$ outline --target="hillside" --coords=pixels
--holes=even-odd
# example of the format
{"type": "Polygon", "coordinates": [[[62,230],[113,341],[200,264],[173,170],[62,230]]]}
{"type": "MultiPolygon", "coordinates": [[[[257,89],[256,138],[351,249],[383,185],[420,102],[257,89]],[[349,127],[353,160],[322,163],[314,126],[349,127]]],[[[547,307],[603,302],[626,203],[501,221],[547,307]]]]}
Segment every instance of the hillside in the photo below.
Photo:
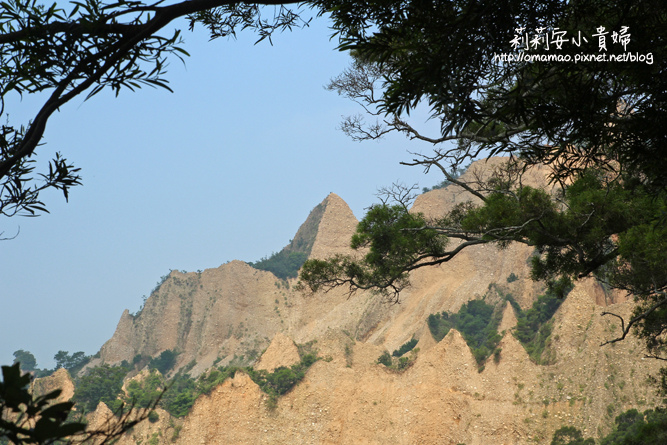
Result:
{"type": "MultiPolygon", "coordinates": [[[[113,336],[100,350],[100,358],[88,365],[94,366],[100,363],[117,364],[125,360],[131,363],[136,355],[154,357],[167,349],[179,352],[176,370],[194,361],[197,363],[191,372],[197,375],[217,362],[221,365],[252,363],[278,331],[293,333],[303,329],[310,330],[321,314],[321,298],[307,298],[291,289],[296,280],[280,280],[270,272],[256,269],[240,261],[233,261],[214,269],[208,269],[198,273],[184,273],[173,270],[162,284],[149,297],[140,313],[133,316],[127,310],[123,313],[113,336]]],[[[357,223],[349,207],[336,194],[331,194],[312,212],[320,214],[315,218],[310,216],[298,232],[291,245],[306,246],[312,251],[311,257],[326,252],[344,251],[357,223]]],[[[332,293],[326,297],[334,312],[336,306],[350,303],[339,295],[332,293]]],[[[360,313],[356,320],[350,319],[345,327],[362,322],[360,313]]]]}
{"type": "MultiPolygon", "coordinates": [[[[121,443],[133,444],[146,440],[156,443],[210,444],[247,443],[377,444],[450,443],[482,444],[549,443],[554,430],[563,425],[578,426],[588,438],[606,433],[617,414],[632,407],[648,410],[657,402],[653,387],[646,384],[646,376],[660,368],[660,363],[644,359],[642,346],[634,337],[614,345],[598,346],[618,332],[616,319],[600,316],[603,307],[628,316],[632,305],[619,294],[607,293],[591,279],[578,283],[555,313],[549,342],[551,365],[536,365],[511,332],[519,316],[509,304],[504,304],[498,360],[489,359],[482,372],[460,332],[452,329],[441,342],[435,342],[425,322],[431,313],[457,312],[463,303],[486,297],[486,302],[503,304],[501,294],[511,293],[523,310],[527,310],[545,289],[529,279],[527,263],[533,252],[528,246],[513,245],[503,250],[488,245],[465,250],[451,262],[436,268],[418,270],[411,276],[412,284],[401,296],[401,304],[389,305],[372,292],[349,295],[342,289],[307,296],[294,290],[295,279],[284,280],[237,260],[196,274],[173,271],[136,316],[125,311],[112,338],[100,349],[100,357],[90,364],[132,362],[136,356],[155,357],[167,349],[179,353],[173,372],[183,368],[196,377],[212,366],[253,364],[266,370],[298,361],[295,345],[314,341],[320,357],[300,382],[270,409],[260,388],[242,371],[197,401],[188,416],[177,420],[160,410],[160,422],[140,424],[121,443]],[[393,351],[412,338],[419,339],[413,364],[400,373],[375,362],[384,351],[393,351]]],[[[343,199],[332,193],[315,209],[286,249],[309,249],[311,258],[322,258],[347,251],[357,221],[343,199]]],[[[470,196],[454,185],[419,196],[412,209],[435,217],[470,196]]],[[[503,159],[474,163],[465,175],[485,175],[503,159]]],[[[536,186],[546,184],[544,173],[536,169],[527,178],[536,186]]]]}

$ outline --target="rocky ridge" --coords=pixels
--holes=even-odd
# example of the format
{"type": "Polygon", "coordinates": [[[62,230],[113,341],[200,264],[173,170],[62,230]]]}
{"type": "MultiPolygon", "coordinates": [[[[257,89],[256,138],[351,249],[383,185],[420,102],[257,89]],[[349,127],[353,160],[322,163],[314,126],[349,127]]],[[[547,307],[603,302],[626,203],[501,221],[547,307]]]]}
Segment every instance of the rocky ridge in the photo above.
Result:
{"type": "MultiPolygon", "coordinates": [[[[320,356],[332,359],[315,362],[303,381],[280,399],[273,411],[265,405],[266,396],[247,375],[240,373],[197,401],[187,418],[141,425],[120,443],[131,443],[156,437],[157,443],[209,444],[246,443],[378,444],[449,443],[483,444],[549,443],[554,430],[563,425],[577,426],[588,437],[606,433],[616,414],[632,407],[648,409],[657,401],[652,387],[645,384],[647,375],[656,371],[660,364],[643,358],[643,348],[635,338],[600,348],[600,343],[618,333],[617,320],[600,315],[602,307],[627,317],[633,306],[620,295],[609,294],[592,280],[580,281],[556,313],[551,341],[556,360],[552,365],[536,365],[511,333],[517,319],[509,304],[504,310],[500,361],[489,360],[481,373],[462,335],[453,330],[437,344],[426,326],[427,315],[445,310],[455,312],[467,301],[484,296],[493,282],[512,294],[525,310],[544,289],[529,279],[527,263],[533,252],[528,246],[513,245],[502,251],[489,245],[467,249],[446,265],[417,271],[411,275],[412,286],[402,294],[400,305],[388,305],[377,295],[360,292],[349,298],[343,289],[308,296],[294,291],[295,280],[281,281],[238,260],[200,273],[172,272],[137,316],[124,312],[113,337],[101,348],[99,362],[117,363],[140,354],[153,357],[168,348],[180,352],[177,369],[195,361],[191,374],[198,375],[214,364],[250,363],[259,358],[257,366],[268,369],[295,361],[294,344],[315,340],[320,356]],[[413,337],[419,338],[417,360],[405,371],[399,374],[375,362],[384,350],[392,351],[413,337]],[[506,280],[512,273],[518,278],[512,282],[506,280]]],[[[310,257],[323,258],[336,253],[349,253],[348,242],[357,222],[344,200],[332,193],[323,202],[310,257]]],[[[471,196],[455,185],[420,195],[412,209],[434,218],[471,196]]],[[[502,158],[474,164],[466,175],[483,175],[502,164],[502,158]]],[[[526,178],[535,186],[545,186],[546,171],[534,171],[526,178]]]]}
{"type": "MultiPolygon", "coordinates": [[[[599,340],[610,334],[610,324],[580,288],[576,287],[557,315],[554,334],[557,359],[555,365],[535,365],[514,337],[507,332],[501,342],[502,354],[498,364],[491,359],[481,374],[469,348],[459,333],[453,330],[439,343],[425,335],[419,343],[416,362],[404,372],[396,373],[375,362],[384,348],[367,342],[355,341],[339,329],[331,329],[316,342],[320,355],[332,359],[318,361],[309,370],[305,379],[280,399],[275,410],[266,406],[267,397],[247,375],[241,372],[218,387],[210,395],[201,397],[180,426],[176,444],[294,444],[396,443],[401,444],[512,444],[549,443],[554,430],[564,425],[579,427],[588,437],[606,433],[613,416],[631,407],[648,408],[656,401],[652,388],[644,383],[648,373],[656,369],[655,362],[645,362],[638,357],[639,343],[634,339],[607,349],[599,348],[599,340]]],[[[133,444],[139,439],[152,437],[159,431],[167,444],[175,429],[144,423],[120,444],[133,444]]],[[[294,345],[279,339],[268,354],[274,357],[282,355],[277,345],[282,344],[286,354],[294,345]]],[[[626,315],[630,309],[628,302],[614,305],[614,310],[626,315]]]]}

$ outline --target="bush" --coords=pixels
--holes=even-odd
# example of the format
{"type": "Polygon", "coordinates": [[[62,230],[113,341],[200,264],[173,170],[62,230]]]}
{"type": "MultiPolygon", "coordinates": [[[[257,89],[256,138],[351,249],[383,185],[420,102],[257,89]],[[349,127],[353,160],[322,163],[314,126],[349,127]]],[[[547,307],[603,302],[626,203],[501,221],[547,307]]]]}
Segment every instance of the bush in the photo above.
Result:
{"type": "Polygon", "coordinates": [[[302,368],[307,369],[319,359],[316,354],[312,353],[308,354],[306,354],[302,357],[301,362],[301,366],[302,368]]]}
{"type": "Polygon", "coordinates": [[[298,383],[306,374],[299,368],[294,368],[280,367],[275,369],[273,373],[267,375],[267,384],[271,386],[274,392],[279,395],[283,395],[298,383]]]}
{"type": "Polygon", "coordinates": [[[214,368],[203,374],[196,380],[185,374],[179,372],[171,381],[159,404],[174,417],[182,417],[188,414],[191,408],[198,397],[203,394],[210,394],[213,389],[230,377],[233,377],[239,368],[235,367],[223,367],[219,368],[214,368]]]}
{"type": "Polygon", "coordinates": [[[124,377],[126,376],[128,369],[118,366],[112,367],[108,365],[103,365],[90,369],[86,375],[80,378],[73,398],[76,403],[82,405],[85,410],[90,412],[95,410],[100,401],[106,403],[113,412],[119,407],[122,402],[118,398],[121,392],[124,377]]]}
{"type": "Polygon", "coordinates": [[[636,409],[632,409],[617,416],[615,420],[616,426],[613,432],[601,440],[600,445],[632,445],[636,444],[649,445],[657,445],[667,443],[667,411],[663,408],[657,408],[654,410],[648,410],[643,413],[639,413],[636,409]]]}
{"type": "Polygon", "coordinates": [[[261,370],[257,371],[248,369],[249,374],[253,381],[266,393],[272,396],[279,396],[285,394],[297,384],[301,380],[305,377],[306,367],[300,363],[289,367],[279,367],[270,373],[265,370],[261,370]]]}
{"type": "Polygon", "coordinates": [[[377,364],[382,364],[388,367],[392,366],[392,358],[387,350],[377,359],[377,364]]]}
{"type": "Polygon", "coordinates": [[[522,344],[533,361],[539,364],[549,364],[549,357],[543,357],[543,353],[548,346],[552,329],[551,319],[563,301],[552,292],[547,292],[546,294],[539,296],[530,309],[526,311],[519,310],[517,314],[517,323],[514,335],[522,344]]]}
{"type": "Polygon", "coordinates": [[[201,394],[210,394],[212,390],[228,378],[233,377],[239,368],[232,366],[227,367],[223,367],[216,369],[212,369],[208,372],[200,376],[196,386],[197,396],[201,394]]]}
{"type": "MultiPolygon", "coordinates": [[[[431,334],[436,341],[441,341],[451,328],[457,329],[463,336],[470,348],[479,366],[483,365],[492,353],[497,363],[500,359],[500,351],[495,352],[501,337],[497,330],[502,318],[501,305],[492,306],[487,304],[482,300],[473,300],[462,306],[458,313],[454,314],[446,312],[428,315],[427,323],[431,334]]],[[[558,296],[569,291],[566,283],[560,283],[556,290],[549,290],[543,295],[539,296],[530,309],[523,311],[511,294],[503,294],[496,285],[493,285],[503,299],[510,303],[515,311],[517,319],[514,335],[524,347],[533,361],[539,364],[549,364],[552,358],[548,353],[553,324],[551,320],[563,300],[558,296]]]]}
{"type": "Polygon", "coordinates": [[[428,316],[427,323],[430,331],[434,339],[438,342],[442,340],[454,325],[454,320],[450,320],[450,314],[447,312],[442,312],[442,314],[432,314],[428,316]]]}
{"type": "Polygon", "coordinates": [[[284,280],[290,278],[296,278],[298,274],[298,271],[307,259],[309,254],[305,252],[290,252],[284,250],[273,254],[268,258],[263,258],[256,262],[247,263],[252,267],[258,269],[272,272],[276,277],[284,280]]]}
{"type": "MultiPolygon", "coordinates": [[[[612,432],[600,440],[600,445],[661,445],[667,443],[667,411],[663,408],[657,408],[653,410],[648,410],[641,414],[635,409],[629,410],[617,416],[615,420],[616,426],[612,432]]],[[[591,438],[583,440],[582,432],[572,426],[559,428],[554,434],[551,445],[594,445],[595,441],[591,438]]]]}
{"type": "Polygon", "coordinates": [[[394,351],[393,351],[392,355],[395,357],[400,357],[406,353],[410,351],[417,345],[418,341],[418,340],[414,338],[404,344],[398,349],[394,351]]]}
{"type": "Polygon", "coordinates": [[[398,364],[396,366],[397,369],[400,370],[405,370],[410,364],[410,359],[407,357],[400,357],[399,360],[398,364]]]}
{"type": "Polygon", "coordinates": [[[269,397],[267,401],[267,408],[274,409],[277,405],[277,398],[282,395],[288,392],[300,381],[304,378],[307,370],[313,363],[319,359],[314,352],[304,354],[300,362],[289,367],[279,367],[270,373],[265,370],[260,370],[256,371],[251,368],[244,368],[251,378],[269,397]]]}
{"type": "Polygon", "coordinates": [[[591,438],[584,440],[581,431],[574,427],[569,426],[558,429],[554,434],[552,440],[551,445],[595,445],[595,441],[591,438]]]}
{"type": "Polygon", "coordinates": [[[128,385],[128,399],[134,400],[137,405],[141,407],[147,406],[148,401],[153,400],[159,396],[165,385],[167,389],[162,396],[159,405],[175,417],[183,417],[189,413],[197,398],[203,394],[210,394],[212,390],[227,379],[234,376],[237,371],[244,370],[259,385],[262,390],[270,396],[269,405],[276,403],[278,397],[286,393],[299,382],[303,379],[308,368],[319,359],[311,346],[308,353],[304,353],[300,362],[289,368],[283,367],[278,368],[271,373],[264,370],[256,371],[251,368],[239,368],[234,366],[214,368],[203,374],[196,380],[181,372],[175,375],[167,385],[164,380],[158,373],[154,372],[140,383],[135,380],[128,385]]]}
{"type": "Polygon", "coordinates": [[[377,359],[376,363],[385,365],[388,369],[397,372],[401,372],[405,370],[411,366],[415,361],[420,348],[413,348],[409,357],[398,357],[397,361],[393,360],[391,355],[386,351],[377,359]]]}
{"type": "Polygon", "coordinates": [[[174,417],[182,417],[188,414],[196,399],[200,395],[198,394],[195,380],[186,375],[178,374],[170,382],[166,391],[161,400],[160,405],[174,417]]]}
{"type": "Polygon", "coordinates": [[[157,369],[161,374],[166,375],[173,367],[176,363],[176,357],[179,354],[172,350],[164,350],[159,356],[154,358],[150,360],[149,365],[149,369],[157,369]]]}
{"type": "Polygon", "coordinates": [[[150,412],[148,415],[148,419],[150,423],[156,423],[159,419],[159,415],[154,411],[150,411],[150,412]]]}
{"type": "Polygon", "coordinates": [[[472,300],[462,306],[457,314],[451,314],[445,311],[441,314],[431,314],[428,318],[427,323],[434,339],[439,342],[448,333],[451,328],[455,328],[461,333],[476,359],[478,366],[482,366],[486,360],[495,350],[502,337],[498,333],[497,329],[503,316],[499,306],[494,307],[481,300],[472,300]]]}
{"type": "Polygon", "coordinates": [[[162,394],[164,387],[163,378],[154,370],[141,381],[135,380],[130,381],[126,386],[128,402],[132,403],[136,406],[142,408],[148,408],[162,394]]]}

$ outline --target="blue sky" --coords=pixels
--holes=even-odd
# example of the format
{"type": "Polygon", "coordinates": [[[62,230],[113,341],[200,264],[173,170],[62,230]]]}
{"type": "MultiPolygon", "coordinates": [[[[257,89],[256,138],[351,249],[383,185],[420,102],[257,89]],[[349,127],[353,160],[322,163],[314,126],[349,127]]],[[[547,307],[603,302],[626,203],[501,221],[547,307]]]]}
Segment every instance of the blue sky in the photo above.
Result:
{"type": "MultiPolygon", "coordinates": [[[[359,219],[375,198],[376,189],[396,181],[428,187],[441,180],[435,173],[425,176],[420,169],[398,165],[411,157],[407,151],[429,150],[428,146],[395,135],[380,142],[354,143],[337,129],[342,116],[359,112],[355,104],[322,87],[349,64],[349,56],[336,50],[326,18],[318,18],[309,27],[274,36],[272,47],[267,41],[254,46],[256,36],[246,31],[236,39],[209,40],[204,30],[184,31],[185,48],[191,55],[184,66],[177,58],[170,62],[168,78],[174,93],[151,89],[122,92],[118,98],[106,91],[86,102],[81,97],[64,106],[50,121],[37,159],[45,161],[57,150],[82,170],[83,186],[72,189],[68,204],[57,191],[43,196],[51,213],[35,218],[0,219],[0,230],[8,236],[21,229],[17,239],[0,242],[0,302],[0,364],[11,364],[13,351],[23,348],[34,353],[40,367],[53,367],[53,355],[59,350],[94,354],[113,333],[123,310],[136,311],[157,281],[171,269],[191,271],[215,267],[234,259],[253,261],[277,251],[287,244],[311,210],[332,191],[343,197],[359,219]]],[[[6,109],[13,124],[31,118],[40,102],[37,97],[9,101],[6,109]]]]}

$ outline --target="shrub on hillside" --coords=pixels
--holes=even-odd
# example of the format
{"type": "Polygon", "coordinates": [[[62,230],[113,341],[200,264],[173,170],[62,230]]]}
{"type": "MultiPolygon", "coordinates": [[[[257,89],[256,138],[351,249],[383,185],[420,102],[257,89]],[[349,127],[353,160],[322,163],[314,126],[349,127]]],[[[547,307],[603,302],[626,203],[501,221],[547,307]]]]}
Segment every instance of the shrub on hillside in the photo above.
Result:
{"type": "Polygon", "coordinates": [[[297,383],[303,379],[308,368],[319,359],[315,353],[311,352],[303,355],[300,362],[289,367],[278,367],[272,373],[265,370],[254,370],[250,368],[245,369],[251,378],[269,397],[266,405],[270,408],[275,408],[278,397],[290,391],[297,383]]]}
{"type": "Polygon", "coordinates": [[[162,352],[159,356],[154,358],[150,360],[149,364],[149,368],[158,370],[161,374],[165,375],[173,368],[176,363],[176,358],[178,354],[173,350],[168,349],[162,352]]]}
{"type": "Polygon", "coordinates": [[[197,379],[193,379],[188,375],[180,372],[171,379],[163,396],[160,405],[173,416],[180,417],[187,415],[198,397],[203,394],[210,394],[213,389],[230,377],[233,377],[239,368],[235,367],[222,367],[220,368],[213,368],[203,374],[197,379]]]}
{"type": "Polygon", "coordinates": [[[140,381],[136,380],[132,380],[126,385],[127,397],[128,402],[133,404],[138,407],[143,408],[148,408],[159,397],[160,397],[165,387],[163,377],[154,369],[150,374],[140,381]]]}
{"type": "Polygon", "coordinates": [[[595,445],[594,439],[584,439],[581,431],[574,427],[570,426],[565,426],[567,427],[562,427],[555,432],[552,439],[551,445],[595,445]]]}
{"type": "Polygon", "coordinates": [[[657,408],[654,410],[648,410],[643,413],[639,413],[636,409],[632,409],[623,413],[616,417],[615,422],[616,426],[610,434],[601,440],[600,445],[632,445],[636,444],[649,445],[659,445],[667,443],[667,410],[664,408],[657,408]]]}
{"type": "Polygon", "coordinates": [[[384,365],[390,370],[397,372],[401,372],[405,370],[411,366],[415,361],[420,348],[415,348],[410,351],[411,353],[409,357],[401,356],[403,357],[397,357],[397,360],[394,360],[390,354],[386,351],[378,358],[376,362],[384,365]]]}
{"type": "Polygon", "coordinates": [[[122,403],[118,398],[121,392],[124,377],[126,376],[128,369],[121,366],[115,366],[103,365],[90,369],[84,376],[79,379],[73,398],[75,402],[89,412],[94,411],[100,401],[105,403],[114,412],[119,408],[122,403]]]}
{"type": "Polygon", "coordinates": [[[418,341],[417,339],[413,338],[407,342],[402,345],[399,349],[393,351],[392,356],[396,357],[400,357],[406,353],[410,351],[417,345],[418,341]]]}
{"type": "Polygon", "coordinates": [[[382,364],[388,367],[392,366],[392,358],[388,351],[385,351],[379,358],[378,356],[377,362],[378,364],[382,364]]]}
{"type": "Polygon", "coordinates": [[[308,253],[304,252],[290,252],[283,250],[273,254],[267,258],[263,258],[256,262],[250,262],[249,265],[257,269],[268,271],[272,272],[276,277],[284,280],[290,278],[296,278],[299,270],[308,257],[308,253]]]}
{"type": "Polygon", "coordinates": [[[563,300],[557,296],[552,292],[547,292],[546,294],[539,296],[530,309],[523,311],[519,308],[517,315],[517,323],[514,334],[524,347],[531,358],[537,363],[547,364],[551,362],[551,357],[543,352],[548,349],[553,325],[551,320],[556,311],[560,306],[563,300]]]}
{"type": "Polygon", "coordinates": [[[427,323],[434,339],[439,342],[453,328],[459,331],[466,341],[478,364],[481,368],[487,359],[495,350],[501,338],[497,330],[502,317],[500,306],[493,307],[482,300],[472,300],[462,306],[458,312],[454,314],[446,312],[439,314],[431,314],[428,318],[427,323]]]}

